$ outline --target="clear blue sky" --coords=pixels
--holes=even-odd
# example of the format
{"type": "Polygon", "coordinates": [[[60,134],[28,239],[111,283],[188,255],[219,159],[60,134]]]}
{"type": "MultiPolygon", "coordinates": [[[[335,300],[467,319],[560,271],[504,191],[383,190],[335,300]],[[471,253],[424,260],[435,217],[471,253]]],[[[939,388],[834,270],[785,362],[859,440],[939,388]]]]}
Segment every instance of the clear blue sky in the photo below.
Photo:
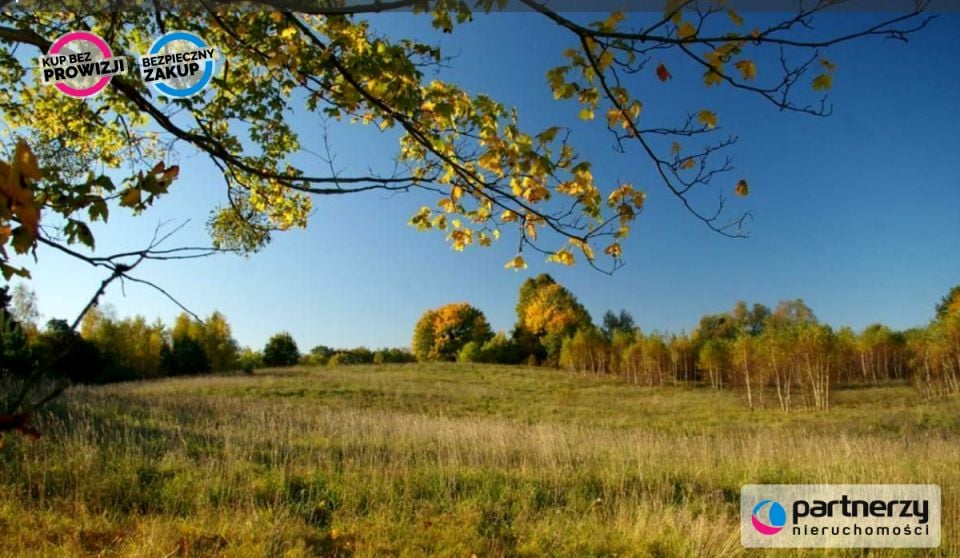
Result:
{"type": "MultiPolygon", "coordinates": [[[[423,310],[452,301],[469,301],[484,311],[495,329],[511,329],[518,286],[528,277],[546,270],[569,287],[598,319],[606,309],[626,308],[644,330],[691,330],[702,314],[728,310],[739,299],[775,304],[780,299],[802,297],[825,323],[860,328],[877,321],[900,329],[927,323],[936,301],[960,279],[960,179],[955,165],[960,151],[960,16],[946,14],[906,44],[870,39],[830,50],[829,57],[840,66],[831,96],[836,113],[825,119],[782,113],[750,96],[696,85],[698,77],[674,67],[675,80],[664,86],[651,79],[639,94],[649,116],[667,123],[693,109],[714,108],[725,130],[738,135],[735,174],[716,186],[729,193],[736,177],[747,176],[753,188],[747,200],[731,200],[731,209],[752,209],[755,215],[749,240],[731,240],[715,235],[694,219],[655,181],[640,153],[615,154],[602,123],[577,123],[575,106],[555,103],[545,82],[544,71],[562,62],[561,51],[572,45],[572,37],[531,13],[479,16],[450,36],[435,36],[426,18],[407,15],[377,16],[372,25],[393,35],[408,34],[437,39],[458,59],[441,76],[520,108],[522,123],[532,131],[555,123],[574,127],[574,144],[594,162],[597,179],[611,185],[621,178],[646,189],[649,203],[625,246],[626,266],[610,278],[582,265],[568,269],[530,257],[530,269],[519,273],[502,269],[516,247],[510,234],[492,249],[453,252],[438,234],[417,233],[405,223],[425,199],[414,195],[317,198],[309,229],[277,234],[271,246],[248,259],[226,256],[200,261],[141,267],[141,275],[157,282],[202,316],[216,309],[226,314],[240,344],[260,347],[274,331],[290,330],[304,351],[315,346],[407,346],[414,322],[423,310]]],[[[204,223],[212,207],[224,201],[223,185],[210,162],[184,148],[180,156],[182,172],[170,196],[136,220],[115,211],[108,226],[96,230],[101,251],[142,247],[158,220],[193,220],[177,239],[182,244],[207,242],[204,223]]],[[[74,316],[99,284],[100,273],[41,248],[33,282],[44,318],[74,316]]],[[[394,138],[369,129],[359,131],[341,127],[331,130],[340,168],[360,171],[385,167],[395,150],[394,138]]],[[[158,294],[136,285],[112,287],[106,299],[121,315],[140,314],[170,322],[179,310],[158,294]]],[[[824,28],[839,29],[871,16],[844,14],[822,21],[824,28]]],[[[299,129],[306,147],[320,142],[315,119],[299,129]]]]}

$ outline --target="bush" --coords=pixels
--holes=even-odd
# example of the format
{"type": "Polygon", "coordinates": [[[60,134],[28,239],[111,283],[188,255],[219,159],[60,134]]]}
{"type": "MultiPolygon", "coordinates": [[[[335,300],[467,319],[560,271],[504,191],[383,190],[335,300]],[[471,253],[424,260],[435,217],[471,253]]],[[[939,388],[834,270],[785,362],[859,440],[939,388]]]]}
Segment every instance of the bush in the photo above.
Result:
{"type": "Polygon", "coordinates": [[[318,345],[311,349],[310,353],[305,357],[304,362],[306,364],[316,366],[322,366],[327,365],[329,360],[337,351],[329,347],[322,345],[318,345]]]}
{"type": "Polygon", "coordinates": [[[334,366],[369,364],[374,363],[374,354],[369,350],[364,347],[360,347],[355,349],[339,351],[332,355],[328,361],[328,365],[334,366]]]}
{"type": "Polygon", "coordinates": [[[498,332],[495,336],[485,343],[483,345],[481,349],[481,362],[503,364],[519,364],[523,362],[525,354],[523,350],[515,341],[510,339],[502,332],[498,332]]]}
{"type": "Polygon", "coordinates": [[[482,352],[481,345],[475,341],[471,341],[466,344],[463,347],[457,355],[457,362],[464,363],[475,363],[482,362],[483,353],[482,352]]]}
{"type": "Polygon", "coordinates": [[[416,362],[416,357],[408,349],[402,348],[387,348],[379,350],[374,353],[373,360],[374,364],[396,364],[416,362]]]}
{"type": "Polygon", "coordinates": [[[262,367],[262,354],[249,348],[244,348],[240,353],[238,357],[238,365],[243,372],[247,374],[252,374],[256,368],[262,367]]]}
{"type": "Polygon", "coordinates": [[[300,358],[299,350],[292,336],[287,332],[281,332],[270,338],[263,351],[263,365],[269,367],[290,366],[298,363],[300,358]]]}

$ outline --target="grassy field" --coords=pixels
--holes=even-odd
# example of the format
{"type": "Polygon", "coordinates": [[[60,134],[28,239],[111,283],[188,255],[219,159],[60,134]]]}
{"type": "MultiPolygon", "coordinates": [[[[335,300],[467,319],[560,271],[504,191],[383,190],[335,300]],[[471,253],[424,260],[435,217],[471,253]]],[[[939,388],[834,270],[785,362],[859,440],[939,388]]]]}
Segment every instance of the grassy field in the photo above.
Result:
{"type": "Polygon", "coordinates": [[[912,388],[898,387],[837,391],[830,413],[749,411],[736,394],[674,388],[641,388],[610,380],[588,379],[553,370],[471,365],[391,366],[263,371],[253,376],[200,377],[70,390],[54,413],[38,418],[42,439],[9,438],[0,455],[0,556],[237,556],[653,556],[860,556],[861,552],[805,551],[748,552],[739,545],[739,486],[748,483],[935,483],[943,486],[943,545],[935,551],[872,552],[870,556],[960,556],[960,401],[923,402],[912,388]]]}

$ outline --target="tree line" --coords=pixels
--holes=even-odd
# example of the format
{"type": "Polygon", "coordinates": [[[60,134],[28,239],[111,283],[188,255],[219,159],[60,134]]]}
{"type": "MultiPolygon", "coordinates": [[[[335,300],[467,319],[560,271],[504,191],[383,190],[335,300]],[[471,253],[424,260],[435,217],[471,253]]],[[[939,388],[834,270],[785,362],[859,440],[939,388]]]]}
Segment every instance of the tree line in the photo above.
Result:
{"type": "Polygon", "coordinates": [[[652,386],[679,385],[738,390],[749,407],[776,406],[786,411],[798,407],[829,409],[831,390],[841,387],[911,383],[929,399],[960,393],[960,285],[951,290],[937,306],[936,316],[927,326],[898,331],[877,323],[857,332],[848,327],[834,328],[819,321],[813,311],[800,299],[782,301],[773,308],[757,303],[737,302],[729,312],[703,316],[692,333],[642,332],[628,311],[606,312],[598,326],[573,294],[545,273],[522,283],[517,300],[517,321],[511,333],[493,333],[482,312],[466,303],[451,304],[425,312],[415,326],[412,347],[418,360],[537,364],[563,368],[575,373],[594,376],[618,376],[631,383],[652,386]]]}
{"type": "Polygon", "coordinates": [[[637,385],[658,386],[674,385],[738,391],[750,408],[772,406],[788,411],[797,407],[829,409],[831,390],[845,387],[911,383],[928,399],[960,394],[960,286],[955,287],[937,304],[935,316],[927,326],[898,331],[877,323],[858,332],[823,324],[801,299],[782,301],[772,308],[760,303],[737,302],[729,312],[703,316],[692,333],[643,332],[628,311],[607,312],[597,325],[573,293],[546,274],[527,279],[519,290],[513,331],[494,333],[482,311],[462,301],[426,311],[415,324],[411,348],[337,349],[319,344],[304,355],[289,332],[275,333],[260,351],[238,346],[226,317],[215,311],[201,322],[182,312],[171,326],[139,316],[119,319],[110,309],[93,308],[85,314],[77,334],[65,320],[52,319],[40,330],[34,294],[24,286],[0,289],[0,375],[8,408],[48,381],[66,379],[75,383],[103,383],[183,375],[296,365],[331,366],[439,361],[555,366],[579,374],[598,377],[614,376],[637,385]]]}
{"type": "Polygon", "coordinates": [[[41,328],[34,294],[22,284],[11,290],[6,287],[0,288],[0,380],[8,393],[17,393],[19,385],[33,390],[45,382],[66,378],[74,383],[98,384],[182,375],[236,371],[253,372],[256,368],[289,366],[298,364],[319,365],[375,364],[415,362],[414,356],[403,347],[372,350],[366,348],[340,349],[320,345],[303,355],[289,332],[280,332],[272,336],[261,350],[240,346],[234,338],[227,318],[216,310],[201,321],[182,312],[169,327],[160,320],[149,321],[141,315],[119,319],[111,308],[93,307],[85,314],[76,333],[65,320],[51,319],[41,328]]]}

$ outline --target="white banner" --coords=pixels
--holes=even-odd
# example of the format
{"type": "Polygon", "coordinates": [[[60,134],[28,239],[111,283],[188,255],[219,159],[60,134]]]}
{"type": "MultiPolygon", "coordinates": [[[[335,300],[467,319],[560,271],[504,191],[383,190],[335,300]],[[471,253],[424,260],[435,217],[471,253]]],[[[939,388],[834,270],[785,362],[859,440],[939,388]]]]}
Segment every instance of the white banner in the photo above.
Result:
{"type": "Polygon", "coordinates": [[[941,545],[941,491],[939,485],[744,485],[741,490],[741,541],[743,546],[756,548],[817,547],[877,548],[932,548],[941,545]]]}

